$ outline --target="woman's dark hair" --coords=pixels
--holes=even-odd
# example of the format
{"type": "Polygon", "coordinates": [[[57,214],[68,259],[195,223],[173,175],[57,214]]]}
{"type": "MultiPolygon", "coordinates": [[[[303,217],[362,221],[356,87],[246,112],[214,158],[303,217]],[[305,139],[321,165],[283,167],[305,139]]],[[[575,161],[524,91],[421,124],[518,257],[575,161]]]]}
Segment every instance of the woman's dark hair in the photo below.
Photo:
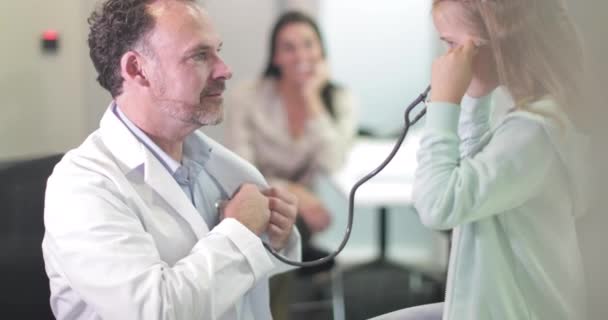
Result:
{"type": "MultiPolygon", "coordinates": [[[[278,34],[287,26],[292,24],[301,23],[305,24],[311,27],[317,36],[320,43],[323,58],[326,58],[326,50],[320,30],[317,24],[310,16],[298,11],[288,11],[280,16],[273,28],[271,33],[269,54],[267,66],[263,74],[263,78],[270,78],[279,79],[281,76],[281,70],[273,62],[277,47],[278,34]]],[[[336,91],[340,89],[338,86],[330,81],[328,81],[321,90],[321,98],[327,110],[332,117],[335,117],[335,111],[332,98],[336,91]]]]}

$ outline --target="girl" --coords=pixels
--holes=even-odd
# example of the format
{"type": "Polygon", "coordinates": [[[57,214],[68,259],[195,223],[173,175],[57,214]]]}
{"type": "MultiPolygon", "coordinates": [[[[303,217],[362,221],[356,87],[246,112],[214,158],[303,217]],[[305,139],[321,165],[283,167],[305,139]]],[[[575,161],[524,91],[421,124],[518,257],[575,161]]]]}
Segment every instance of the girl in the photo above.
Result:
{"type": "Polygon", "coordinates": [[[431,102],[428,106],[425,132],[420,145],[413,197],[422,222],[430,228],[439,230],[454,229],[445,303],[409,309],[387,315],[381,319],[437,319],[472,320],[585,319],[585,290],[582,264],[575,228],[575,217],[585,211],[583,157],[587,139],[577,131],[572,114],[583,105],[580,87],[582,73],[581,52],[574,28],[567,16],[563,3],[558,0],[433,0],[433,20],[441,38],[449,47],[449,51],[433,64],[431,102]],[[507,114],[491,127],[489,120],[491,96],[497,90],[505,90],[510,99],[507,114]]]}

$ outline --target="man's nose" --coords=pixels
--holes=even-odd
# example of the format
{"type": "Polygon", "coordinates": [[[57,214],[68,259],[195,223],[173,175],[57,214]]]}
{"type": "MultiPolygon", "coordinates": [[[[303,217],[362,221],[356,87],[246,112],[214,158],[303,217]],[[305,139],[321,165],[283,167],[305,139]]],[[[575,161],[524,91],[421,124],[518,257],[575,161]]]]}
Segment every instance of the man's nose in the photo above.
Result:
{"type": "Polygon", "coordinates": [[[225,63],[223,59],[219,58],[218,59],[213,72],[213,78],[216,79],[223,79],[227,80],[231,78],[232,76],[232,71],[229,66],[225,63]]]}

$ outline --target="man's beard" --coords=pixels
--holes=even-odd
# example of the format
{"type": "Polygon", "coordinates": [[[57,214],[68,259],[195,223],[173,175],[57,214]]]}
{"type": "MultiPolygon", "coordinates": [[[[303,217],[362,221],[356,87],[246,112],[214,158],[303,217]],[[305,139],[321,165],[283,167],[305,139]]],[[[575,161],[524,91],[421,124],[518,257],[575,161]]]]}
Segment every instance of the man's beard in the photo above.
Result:
{"type": "Polygon", "coordinates": [[[200,127],[210,125],[216,125],[222,122],[223,118],[223,98],[219,97],[215,99],[209,99],[209,95],[224,93],[225,87],[225,80],[219,80],[210,83],[205,87],[199,96],[199,101],[196,103],[189,102],[184,100],[174,99],[164,97],[166,92],[164,85],[159,88],[159,94],[153,97],[158,103],[160,108],[171,117],[180,121],[200,127]]]}

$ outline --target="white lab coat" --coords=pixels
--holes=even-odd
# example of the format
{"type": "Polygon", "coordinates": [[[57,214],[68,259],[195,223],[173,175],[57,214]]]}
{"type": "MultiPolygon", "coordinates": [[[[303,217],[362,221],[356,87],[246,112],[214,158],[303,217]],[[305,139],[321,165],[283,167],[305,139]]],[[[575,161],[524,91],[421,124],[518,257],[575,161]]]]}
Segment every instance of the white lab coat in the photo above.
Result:
{"type": "MultiPolygon", "coordinates": [[[[234,219],[225,219],[210,231],[202,217],[170,174],[148,149],[134,137],[109,108],[101,121],[100,127],[78,148],[69,152],[56,167],[48,181],[45,208],[45,235],[42,246],[51,292],[51,307],[58,320],[74,319],[143,320],[166,319],[248,319],[271,320],[269,308],[268,276],[289,269],[266,252],[259,238],[234,219]]],[[[266,181],[255,168],[203,134],[196,132],[186,140],[186,146],[192,150],[209,147],[211,151],[206,167],[229,196],[244,182],[250,182],[266,187],[266,181]]],[[[300,259],[300,237],[294,227],[288,246],[282,253],[292,259],[300,259]]]]}

